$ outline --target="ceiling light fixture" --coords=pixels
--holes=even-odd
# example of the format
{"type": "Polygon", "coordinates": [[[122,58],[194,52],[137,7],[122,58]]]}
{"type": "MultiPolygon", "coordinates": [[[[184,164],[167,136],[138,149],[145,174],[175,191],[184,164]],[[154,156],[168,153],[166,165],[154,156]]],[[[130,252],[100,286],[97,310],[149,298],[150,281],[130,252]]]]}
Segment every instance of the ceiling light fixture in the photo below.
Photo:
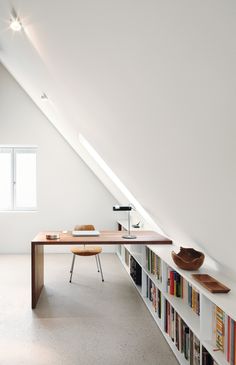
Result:
{"type": "Polygon", "coordinates": [[[10,28],[13,30],[15,31],[13,32],[18,32],[22,29],[22,25],[19,18],[17,16],[13,15],[12,16],[10,24],[10,28]]]}
{"type": "Polygon", "coordinates": [[[41,95],[41,99],[44,100],[48,100],[48,95],[47,97],[46,93],[44,93],[41,95]]]}

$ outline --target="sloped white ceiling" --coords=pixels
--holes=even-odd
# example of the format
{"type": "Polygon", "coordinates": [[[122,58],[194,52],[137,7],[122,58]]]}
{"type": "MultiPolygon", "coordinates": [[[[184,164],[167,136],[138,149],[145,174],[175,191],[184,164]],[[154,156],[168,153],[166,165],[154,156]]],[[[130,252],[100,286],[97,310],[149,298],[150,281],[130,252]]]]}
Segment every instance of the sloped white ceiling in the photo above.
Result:
{"type": "Polygon", "coordinates": [[[227,266],[234,269],[235,244],[234,230],[236,198],[235,139],[236,135],[235,116],[236,72],[236,4],[234,0],[179,0],[116,1],[106,0],[67,1],[45,0],[38,1],[20,0],[11,2],[21,18],[26,33],[14,34],[6,27],[10,16],[10,1],[0,0],[1,23],[0,46],[0,59],[53,123],[66,132],[76,144],[77,135],[82,133],[166,233],[179,243],[200,245],[210,254],[227,266]],[[47,105],[40,98],[41,92],[46,92],[50,99],[47,105]]]}

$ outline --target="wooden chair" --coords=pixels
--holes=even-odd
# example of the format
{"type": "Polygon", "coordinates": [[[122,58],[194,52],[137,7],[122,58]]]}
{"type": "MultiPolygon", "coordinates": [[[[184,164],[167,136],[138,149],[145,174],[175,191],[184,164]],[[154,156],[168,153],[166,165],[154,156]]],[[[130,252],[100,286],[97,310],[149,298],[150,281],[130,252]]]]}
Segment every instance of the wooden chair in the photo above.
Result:
{"type": "MultiPolygon", "coordinates": [[[[71,268],[70,273],[70,279],[69,281],[71,284],[73,272],[75,260],[76,255],[81,256],[95,256],[96,263],[97,265],[97,269],[101,274],[102,282],[104,282],[103,272],[102,269],[100,257],[99,255],[102,251],[102,247],[99,246],[95,246],[85,245],[82,247],[73,247],[72,246],[71,251],[73,255],[71,268]]],[[[95,230],[95,227],[92,225],[84,225],[80,226],[76,225],[74,229],[75,230],[95,230]]]]}

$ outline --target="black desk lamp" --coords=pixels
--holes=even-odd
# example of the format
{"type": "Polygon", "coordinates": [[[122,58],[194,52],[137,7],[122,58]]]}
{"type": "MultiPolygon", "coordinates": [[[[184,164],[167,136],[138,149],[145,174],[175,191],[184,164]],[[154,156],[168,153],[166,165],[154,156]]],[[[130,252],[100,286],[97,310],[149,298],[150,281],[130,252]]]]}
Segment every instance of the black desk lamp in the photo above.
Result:
{"type": "Polygon", "coordinates": [[[136,237],[135,235],[131,235],[130,228],[130,213],[133,208],[134,211],[134,207],[130,205],[125,206],[123,205],[117,205],[113,206],[113,211],[128,211],[128,234],[126,235],[121,236],[126,239],[135,239],[136,237]]]}

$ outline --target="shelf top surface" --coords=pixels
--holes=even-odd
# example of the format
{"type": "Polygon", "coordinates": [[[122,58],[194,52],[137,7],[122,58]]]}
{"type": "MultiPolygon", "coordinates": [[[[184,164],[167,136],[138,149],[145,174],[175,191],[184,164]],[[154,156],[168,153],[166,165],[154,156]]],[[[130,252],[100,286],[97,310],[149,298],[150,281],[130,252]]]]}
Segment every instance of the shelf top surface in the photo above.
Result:
{"type": "Polygon", "coordinates": [[[172,258],[171,253],[173,249],[176,253],[179,251],[179,247],[174,244],[170,246],[150,246],[150,249],[157,255],[168,265],[176,271],[185,279],[192,284],[195,288],[212,302],[221,308],[228,315],[236,321],[236,280],[233,280],[224,274],[222,268],[218,264],[208,257],[206,257],[203,265],[199,270],[195,271],[189,271],[183,270],[177,267],[172,258]],[[210,292],[196,281],[191,275],[196,273],[201,274],[209,274],[217,280],[231,289],[230,293],[221,293],[215,294],[210,292]]]}
{"type": "Polygon", "coordinates": [[[38,233],[34,239],[32,240],[32,244],[42,244],[46,245],[65,244],[100,244],[125,244],[123,243],[136,244],[172,244],[172,241],[157,233],[153,231],[143,231],[135,232],[136,239],[131,239],[123,238],[124,232],[120,231],[101,231],[99,236],[84,236],[76,237],[72,236],[72,232],[68,231],[70,232],[65,233],[59,232],[42,232],[38,233]],[[55,240],[48,240],[46,237],[47,234],[52,234],[55,233],[60,233],[60,238],[55,240]]]}

